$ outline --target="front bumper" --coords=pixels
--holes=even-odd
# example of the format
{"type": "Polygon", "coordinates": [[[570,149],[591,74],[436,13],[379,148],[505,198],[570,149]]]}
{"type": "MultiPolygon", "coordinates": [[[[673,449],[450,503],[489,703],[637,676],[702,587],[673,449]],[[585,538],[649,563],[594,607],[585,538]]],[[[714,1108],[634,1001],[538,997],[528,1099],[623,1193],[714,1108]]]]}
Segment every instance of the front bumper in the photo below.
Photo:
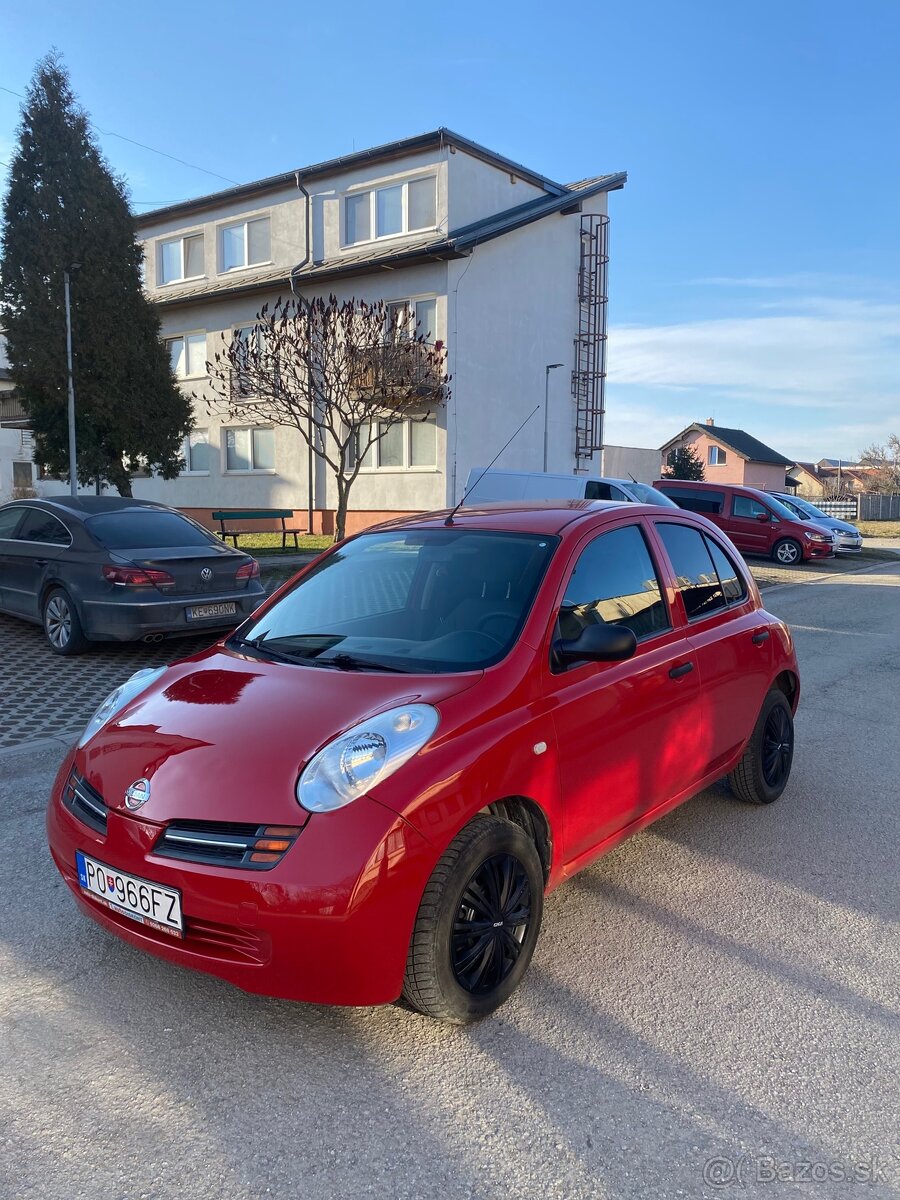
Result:
{"type": "Polygon", "coordinates": [[[835,545],[832,543],[823,543],[805,542],[803,549],[803,559],[821,559],[833,557],[835,552],[835,545]]]}
{"type": "Polygon", "coordinates": [[[400,994],[410,938],[420,899],[437,857],[430,845],[405,820],[367,797],[337,812],[310,817],[292,848],[271,871],[254,872],[165,859],[152,852],[163,826],[113,808],[109,811],[105,836],[86,826],[64,807],[60,798],[74,761],[73,751],[63,764],[55,782],[47,813],[48,839],[53,860],[83,911],[101,926],[126,941],[165,960],[216,976],[246,991],[284,999],[336,1005],[367,1005],[393,1002],[400,994]],[[76,849],[111,867],[180,890],[186,935],[181,939],[142,925],[106,907],[80,889],[75,864],[76,849]]]}
{"type": "Polygon", "coordinates": [[[237,592],[193,595],[174,597],[158,593],[151,595],[144,592],[129,594],[124,591],[113,598],[101,600],[87,599],[81,601],[79,608],[85,634],[90,640],[133,641],[156,633],[188,635],[213,630],[233,628],[247,618],[265,599],[265,591],[257,581],[250,581],[250,586],[237,592]],[[235,603],[235,615],[189,620],[186,611],[190,606],[235,603]]]}
{"type": "Polygon", "coordinates": [[[858,537],[837,535],[838,539],[835,546],[836,553],[859,554],[862,549],[862,536],[858,537]]]}

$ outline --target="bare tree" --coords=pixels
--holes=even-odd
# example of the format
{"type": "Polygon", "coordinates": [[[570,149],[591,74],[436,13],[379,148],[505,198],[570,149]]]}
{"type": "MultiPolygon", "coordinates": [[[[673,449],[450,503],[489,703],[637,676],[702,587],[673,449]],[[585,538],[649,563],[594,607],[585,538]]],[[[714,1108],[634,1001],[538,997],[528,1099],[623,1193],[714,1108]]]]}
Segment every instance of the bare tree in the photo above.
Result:
{"type": "Polygon", "coordinates": [[[860,453],[860,465],[877,468],[866,474],[867,484],[865,490],[878,493],[900,493],[900,434],[891,434],[886,445],[872,444],[860,453]]]}
{"type": "Polygon", "coordinates": [[[380,301],[371,303],[353,298],[340,302],[332,295],[327,300],[279,299],[272,307],[264,306],[252,327],[222,336],[223,347],[208,366],[215,398],[211,407],[231,418],[294,428],[331,470],[337,490],[335,541],[344,538],[350,492],[368,452],[403,420],[426,420],[449,396],[445,346],[428,331],[414,327],[412,313],[402,313],[380,301]]]}

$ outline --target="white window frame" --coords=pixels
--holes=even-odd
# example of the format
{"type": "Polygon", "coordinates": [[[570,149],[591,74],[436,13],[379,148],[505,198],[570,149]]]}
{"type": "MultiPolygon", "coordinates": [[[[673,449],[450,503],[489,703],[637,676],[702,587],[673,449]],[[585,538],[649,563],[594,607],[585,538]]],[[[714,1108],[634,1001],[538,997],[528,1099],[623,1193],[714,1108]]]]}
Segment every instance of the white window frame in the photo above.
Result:
{"type": "Polygon", "coordinates": [[[716,445],[710,445],[708,448],[707,465],[713,466],[726,465],[727,461],[727,455],[726,450],[716,445]]]}
{"type": "MultiPolygon", "coordinates": [[[[168,335],[163,338],[171,359],[170,345],[174,342],[181,341],[186,343],[186,338],[204,338],[204,362],[202,371],[192,374],[176,375],[176,380],[193,380],[207,378],[206,364],[208,356],[207,330],[196,329],[186,331],[176,335],[168,335]]],[[[188,358],[187,348],[185,343],[184,357],[188,358]]]]}
{"type": "Polygon", "coordinates": [[[374,466],[361,466],[360,474],[371,475],[391,473],[405,473],[432,474],[438,472],[438,448],[436,415],[432,412],[427,419],[435,428],[435,460],[433,465],[411,465],[412,435],[412,424],[423,424],[421,419],[406,418],[399,423],[403,431],[403,463],[399,465],[390,465],[382,466],[379,461],[382,442],[380,438],[370,449],[376,461],[374,466]]]}
{"type": "Polygon", "coordinates": [[[419,304],[429,303],[433,302],[435,307],[435,326],[438,320],[437,303],[439,298],[437,294],[426,294],[413,297],[403,297],[390,300],[385,302],[385,306],[387,322],[385,332],[386,336],[390,335],[392,327],[390,322],[391,312],[404,306],[408,309],[406,327],[399,327],[403,332],[403,336],[416,337],[421,331],[422,336],[430,337],[428,344],[432,344],[439,340],[436,330],[423,328],[420,332],[417,321],[417,309],[419,304]]]}
{"type": "Polygon", "coordinates": [[[191,468],[191,435],[205,434],[207,447],[208,459],[212,452],[209,427],[194,428],[183,440],[182,451],[185,462],[185,466],[180,475],[185,476],[201,477],[210,475],[209,469],[203,470],[191,468]]]}
{"type": "Polygon", "coordinates": [[[157,286],[166,287],[192,280],[206,278],[205,253],[205,233],[203,227],[188,231],[174,237],[166,237],[158,239],[156,258],[157,286]],[[184,244],[187,239],[198,236],[202,239],[203,253],[202,257],[204,269],[201,274],[192,276],[185,276],[185,249],[184,244]],[[163,281],[163,247],[176,242],[180,243],[181,275],[174,279],[163,281]]]}
{"type": "Polygon", "coordinates": [[[438,174],[432,170],[425,173],[383,182],[375,186],[369,185],[348,190],[341,196],[341,245],[344,250],[379,241],[385,241],[408,236],[409,234],[427,232],[438,228],[438,174]],[[409,229],[409,183],[425,181],[429,179],[433,182],[435,195],[435,222],[431,225],[409,229]],[[402,220],[400,231],[381,235],[377,234],[377,192],[392,189],[398,186],[402,188],[401,206],[402,220]],[[347,201],[366,194],[369,196],[370,237],[351,242],[347,240],[347,201]]]}
{"type": "Polygon", "coordinates": [[[217,274],[229,274],[269,265],[273,262],[272,255],[272,225],[270,212],[260,212],[234,220],[221,223],[216,228],[217,254],[217,274]],[[249,234],[248,227],[251,222],[265,220],[269,222],[269,258],[257,262],[249,263],[249,234]],[[243,226],[243,237],[245,261],[243,265],[228,268],[224,267],[224,247],[223,240],[225,231],[243,226]]]}
{"type": "Polygon", "coordinates": [[[242,424],[237,426],[226,426],[221,429],[221,452],[222,474],[229,476],[258,475],[277,475],[277,468],[258,468],[252,465],[248,468],[229,468],[227,457],[227,438],[229,433],[237,433],[246,431],[250,434],[249,445],[251,464],[253,459],[253,442],[252,431],[258,429],[272,429],[274,438],[274,425],[265,424],[255,425],[242,424]]]}

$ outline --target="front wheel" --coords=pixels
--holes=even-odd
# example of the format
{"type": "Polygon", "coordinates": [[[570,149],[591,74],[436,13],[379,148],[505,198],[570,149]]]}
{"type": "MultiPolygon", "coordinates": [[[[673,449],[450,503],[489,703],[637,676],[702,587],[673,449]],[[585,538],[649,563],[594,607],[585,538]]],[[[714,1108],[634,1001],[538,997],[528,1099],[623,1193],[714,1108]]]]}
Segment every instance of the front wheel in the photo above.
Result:
{"type": "Polygon", "coordinates": [[[794,540],[786,538],[777,542],[773,549],[772,555],[774,560],[784,566],[792,566],[798,563],[802,558],[802,548],[800,544],[794,540]]]}
{"type": "Polygon", "coordinates": [[[75,655],[83,652],[88,646],[76,607],[66,591],[61,588],[57,588],[50,592],[45,601],[42,615],[44,632],[51,650],[58,655],[75,655]]]}
{"type": "Polygon", "coordinates": [[[736,796],[747,803],[770,804],[782,794],[790,776],[794,746],[793,718],[789,702],[782,691],[774,689],[767,694],[755,727],[741,760],[728,779],[736,796]]]}
{"type": "Polygon", "coordinates": [[[458,834],[436,866],[423,895],[412,934],[403,988],[403,998],[420,1013],[462,1025],[491,1014],[512,994],[528,968],[540,930],[544,885],[541,863],[534,843],[517,824],[488,815],[478,815],[458,834]]]}

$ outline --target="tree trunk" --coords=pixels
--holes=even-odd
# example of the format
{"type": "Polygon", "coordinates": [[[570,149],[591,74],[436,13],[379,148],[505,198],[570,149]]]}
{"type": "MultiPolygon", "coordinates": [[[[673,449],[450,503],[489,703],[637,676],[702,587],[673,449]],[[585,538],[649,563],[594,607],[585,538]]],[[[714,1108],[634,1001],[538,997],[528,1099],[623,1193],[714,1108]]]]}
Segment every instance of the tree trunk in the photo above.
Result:
{"type": "Polygon", "coordinates": [[[335,475],[336,480],[338,501],[335,518],[335,533],[334,538],[335,542],[342,541],[345,535],[346,519],[348,505],[350,485],[341,473],[335,475]]]}
{"type": "Polygon", "coordinates": [[[131,476],[123,467],[120,469],[109,469],[108,474],[109,481],[118,491],[120,496],[127,498],[132,498],[131,476]]]}

